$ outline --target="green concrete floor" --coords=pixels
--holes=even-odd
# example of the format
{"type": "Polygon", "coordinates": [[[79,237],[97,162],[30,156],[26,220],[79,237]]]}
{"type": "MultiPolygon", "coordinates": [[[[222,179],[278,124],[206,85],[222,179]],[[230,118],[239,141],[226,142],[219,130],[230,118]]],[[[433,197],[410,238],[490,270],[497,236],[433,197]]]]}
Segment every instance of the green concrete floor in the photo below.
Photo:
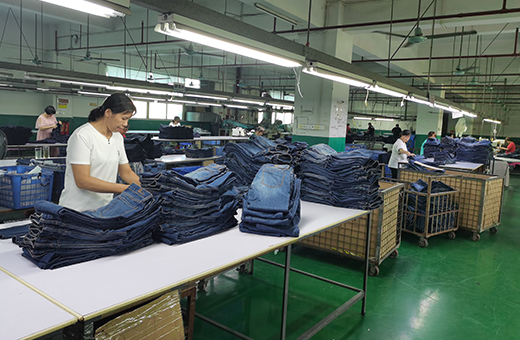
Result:
{"type": "MultiPolygon", "coordinates": [[[[505,190],[502,221],[497,234],[483,233],[479,242],[470,241],[470,235],[458,230],[456,240],[450,240],[441,235],[431,238],[428,248],[419,248],[415,237],[404,235],[397,259],[387,259],[381,264],[379,276],[368,279],[367,315],[360,316],[360,302],[324,328],[312,339],[397,339],[401,340],[414,339],[520,339],[520,233],[517,225],[520,203],[520,177],[511,177],[511,189],[505,190]]],[[[233,270],[209,280],[206,292],[198,292],[196,311],[255,339],[279,339],[280,326],[283,270],[255,260],[253,277],[233,270]]],[[[287,339],[295,339],[316,322],[329,313],[354,294],[343,289],[291,272],[287,339]]],[[[362,263],[331,254],[300,247],[296,247],[292,259],[292,266],[348,284],[360,287],[362,278],[362,263]]],[[[198,319],[195,323],[194,338],[202,340],[239,339],[198,319]]],[[[265,257],[283,263],[285,253],[267,254],[265,257]]]]}

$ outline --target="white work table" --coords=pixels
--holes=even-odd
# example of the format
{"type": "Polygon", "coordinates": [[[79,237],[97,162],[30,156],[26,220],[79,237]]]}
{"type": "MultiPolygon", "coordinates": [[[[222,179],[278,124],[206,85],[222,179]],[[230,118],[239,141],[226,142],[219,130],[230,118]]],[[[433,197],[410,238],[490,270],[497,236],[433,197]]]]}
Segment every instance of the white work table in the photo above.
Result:
{"type": "Polygon", "coordinates": [[[200,158],[188,158],[183,154],[176,154],[172,155],[164,155],[161,157],[154,160],[159,161],[166,163],[164,164],[179,164],[188,163],[201,162],[210,160],[214,160],[219,158],[222,156],[216,156],[200,158]]]}
{"type": "Polygon", "coordinates": [[[79,319],[58,306],[44,297],[28,286],[0,270],[0,299],[2,306],[0,309],[0,338],[3,340],[34,338],[46,335],[63,328],[76,323],[79,319]]]}

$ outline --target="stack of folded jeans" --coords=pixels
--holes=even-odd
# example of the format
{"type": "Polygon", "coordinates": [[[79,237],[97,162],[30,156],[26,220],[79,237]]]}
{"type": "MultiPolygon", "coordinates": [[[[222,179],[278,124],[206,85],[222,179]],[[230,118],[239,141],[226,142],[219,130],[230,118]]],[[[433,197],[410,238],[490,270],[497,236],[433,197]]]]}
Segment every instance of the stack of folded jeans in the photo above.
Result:
{"type": "MultiPolygon", "coordinates": [[[[457,205],[452,196],[444,195],[438,196],[430,196],[430,204],[428,226],[428,233],[436,233],[455,228],[456,217],[456,213],[451,211],[457,210],[457,205]]],[[[421,195],[409,194],[406,208],[406,229],[419,233],[424,233],[425,228],[427,196],[421,195]]],[[[454,191],[454,189],[440,181],[432,181],[431,193],[441,193],[454,191]]],[[[428,183],[420,179],[416,182],[410,184],[410,191],[424,193],[428,193],[428,183]]]]}
{"type": "Polygon", "coordinates": [[[240,225],[241,232],[273,236],[285,236],[298,237],[299,233],[300,209],[301,209],[300,194],[301,181],[295,177],[293,170],[289,165],[264,164],[255,177],[248,192],[243,199],[242,221],[240,225]]]}
{"type": "Polygon", "coordinates": [[[373,153],[369,150],[361,149],[338,153],[327,144],[316,144],[303,152],[299,176],[302,180],[302,200],[335,206],[357,209],[370,210],[378,208],[383,200],[379,194],[379,185],[378,180],[381,171],[378,162],[371,159],[373,153]]]}
{"type": "Polygon", "coordinates": [[[441,152],[437,152],[433,153],[434,161],[436,163],[440,165],[450,164],[454,164],[456,161],[454,156],[447,151],[439,151],[441,152]]]}
{"type": "Polygon", "coordinates": [[[154,238],[169,245],[187,242],[206,237],[234,227],[238,222],[235,218],[240,192],[233,189],[235,177],[224,165],[212,164],[209,166],[200,168],[184,176],[173,171],[165,171],[153,174],[149,173],[141,173],[141,182],[144,187],[153,192],[160,195],[164,200],[161,210],[160,226],[154,233],[154,238]]]}
{"type": "Polygon", "coordinates": [[[42,269],[53,269],[116,254],[127,252],[144,247],[153,243],[152,232],[158,225],[158,221],[161,199],[155,199],[152,194],[132,183],[122,194],[116,197],[107,205],[96,210],[80,212],[60,206],[50,202],[42,201],[35,202],[35,212],[31,217],[31,223],[28,234],[14,238],[13,242],[19,245],[23,250],[22,255],[42,269]]]}
{"type": "Polygon", "coordinates": [[[214,156],[213,152],[213,148],[204,148],[200,149],[190,148],[186,148],[185,151],[186,158],[207,158],[212,157],[214,156]]]}
{"type": "Polygon", "coordinates": [[[444,136],[446,137],[442,137],[441,142],[441,149],[444,151],[446,151],[452,154],[455,154],[458,147],[459,138],[452,138],[448,136],[444,136]]]}
{"type": "Polygon", "coordinates": [[[426,158],[430,158],[433,157],[433,153],[440,151],[440,142],[438,139],[434,138],[428,138],[424,145],[424,153],[423,153],[426,158]]]}
{"type": "MultiPolygon", "coordinates": [[[[456,158],[457,161],[471,162],[474,163],[488,164],[493,157],[493,151],[491,143],[489,140],[484,140],[477,142],[465,142],[461,141],[458,146],[456,158]]],[[[469,138],[468,136],[464,138],[469,138]]]]}

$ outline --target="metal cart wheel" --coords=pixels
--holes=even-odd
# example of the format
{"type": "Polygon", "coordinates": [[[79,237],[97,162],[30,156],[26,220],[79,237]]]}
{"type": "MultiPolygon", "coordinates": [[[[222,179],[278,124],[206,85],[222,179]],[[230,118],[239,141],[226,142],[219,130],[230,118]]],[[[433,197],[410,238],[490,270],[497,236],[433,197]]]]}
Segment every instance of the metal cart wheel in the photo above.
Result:
{"type": "Polygon", "coordinates": [[[456,236],[455,232],[449,232],[447,235],[448,239],[452,240],[456,238],[456,236]]]}
{"type": "Polygon", "coordinates": [[[496,234],[498,231],[499,230],[495,227],[491,227],[490,229],[490,233],[492,234],[496,234]]]}
{"type": "Polygon", "coordinates": [[[390,258],[394,258],[398,257],[399,253],[398,254],[398,250],[394,250],[389,256],[390,258]]]}
{"type": "Polygon", "coordinates": [[[369,268],[369,275],[371,276],[375,276],[379,275],[380,269],[379,271],[379,267],[374,265],[370,265],[369,268]]]}
{"type": "Polygon", "coordinates": [[[480,235],[477,233],[473,233],[471,238],[472,240],[472,241],[476,242],[480,240],[480,235]]]}
{"type": "Polygon", "coordinates": [[[424,248],[428,246],[428,244],[429,244],[427,239],[423,237],[420,238],[418,243],[419,247],[423,247],[424,248]]]}

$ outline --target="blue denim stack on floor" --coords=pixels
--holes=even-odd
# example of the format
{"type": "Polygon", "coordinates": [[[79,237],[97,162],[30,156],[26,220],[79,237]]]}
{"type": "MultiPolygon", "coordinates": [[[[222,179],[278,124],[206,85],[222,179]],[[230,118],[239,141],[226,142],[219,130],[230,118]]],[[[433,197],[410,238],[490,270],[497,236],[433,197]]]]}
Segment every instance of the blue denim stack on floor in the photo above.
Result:
{"type": "Polygon", "coordinates": [[[490,140],[484,140],[477,142],[460,142],[457,151],[456,160],[459,161],[470,162],[475,163],[488,164],[493,157],[493,149],[490,140]]]}
{"type": "Polygon", "coordinates": [[[235,216],[238,205],[238,199],[240,192],[234,189],[235,177],[224,165],[212,164],[212,165],[200,168],[184,176],[173,171],[166,171],[155,174],[144,173],[141,175],[143,187],[148,188],[153,192],[159,194],[164,200],[161,210],[160,226],[154,233],[154,238],[169,245],[187,242],[206,237],[223,231],[236,226],[237,222],[235,216]]]}
{"type": "Polygon", "coordinates": [[[325,143],[312,146],[303,153],[300,165],[301,170],[299,176],[302,180],[302,200],[335,206],[356,209],[369,210],[378,208],[383,201],[379,193],[379,185],[378,181],[381,171],[378,162],[371,159],[373,153],[369,150],[361,149],[338,153],[325,143]]]}
{"type": "Polygon", "coordinates": [[[293,170],[289,165],[264,164],[255,177],[248,192],[243,199],[242,221],[239,228],[243,232],[263,235],[276,236],[283,236],[298,237],[299,233],[300,209],[301,209],[300,194],[301,181],[295,177],[293,170]]]}
{"type": "Polygon", "coordinates": [[[107,205],[96,210],[80,212],[60,206],[50,202],[38,201],[35,205],[35,212],[31,217],[31,223],[28,234],[14,238],[13,241],[23,249],[23,255],[42,269],[53,269],[103,257],[127,252],[144,247],[153,243],[152,232],[158,225],[158,221],[161,199],[155,199],[152,194],[133,183],[129,188],[115,198],[107,205]]]}
{"type": "Polygon", "coordinates": [[[296,142],[290,143],[284,140],[280,140],[276,143],[271,141],[264,137],[258,136],[252,136],[248,142],[242,143],[230,143],[226,144],[224,151],[225,156],[224,163],[229,169],[235,173],[238,179],[238,183],[244,185],[250,185],[259,169],[265,164],[285,164],[293,166],[298,166],[302,152],[308,147],[307,143],[301,142],[296,142]]]}
{"type": "Polygon", "coordinates": [[[446,136],[441,138],[441,147],[442,151],[445,151],[455,155],[456,152],[458,147],[459,139],[457,138],[453,138],[446,136]]]}
{"type": "MultiPolygon", "coordinates": [[[[428,233],[435,233],[455,228],[456,215],[455,212],[447,213],[457,209],[457,205],[452,198],[444,196],[431,196],[429,214],[431,215],[448,212],[445,214],[430,217],[428,224],[428,233]]],[[[409,194],[406,209],[406,229],[420,233],[424,233],[425,223],[425,217],[421,216],[417,216],[411,213],[426,215],[426,209],[427,199],[426,195],[419,195],[409,194]]],[[[454,191],[454,189],[441,181],[432,181],[431,193],[441,193],[454,191]]],[[[416,182],[410,184],[410,190],[415,192],[428,193],[428,183],[420,179],[416,182]]]]}
{"type": "Polygon", "coordinates": [[[434,138],[428,138],[425,144],[424,145],[424,153],[423,153],[426,158],[431,158],[433,157],[433,153],[441,151],[440,150],[440,142],[438,139],[434,138]]]}

